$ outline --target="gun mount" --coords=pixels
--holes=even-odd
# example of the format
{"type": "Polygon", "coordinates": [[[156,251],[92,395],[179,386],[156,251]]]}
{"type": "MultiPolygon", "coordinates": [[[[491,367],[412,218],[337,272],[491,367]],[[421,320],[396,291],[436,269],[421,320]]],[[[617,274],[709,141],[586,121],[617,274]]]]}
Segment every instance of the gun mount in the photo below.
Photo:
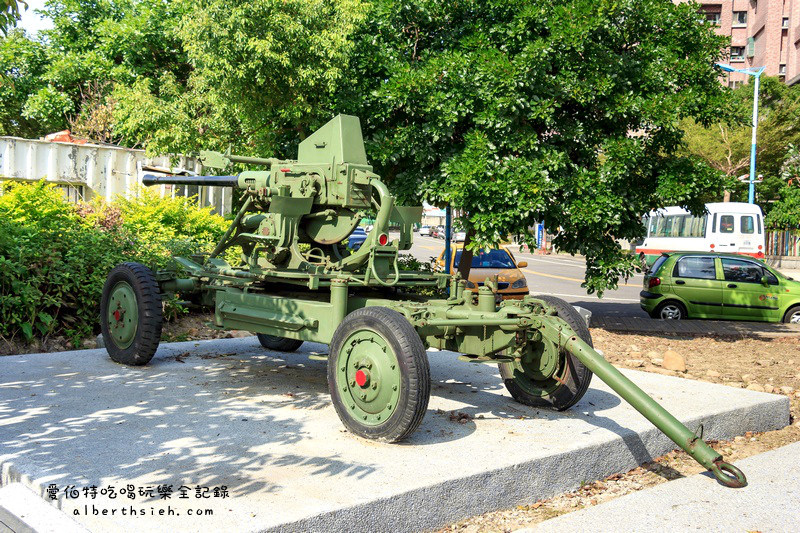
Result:
{"type": "Polygon", "coordinates": [[[210,152],[200,154],[205,166],[225,168],[232,162],[262,165],[269,169],[243,172],[236,176],[144,176],[144,184],[211,184],[240,188],[244,201],[227,231],[210,255],[174,258],[186,273],[154,272],[138,263],[125,263],[112,270],[104,286],[100,322],[110,358],[128,365],[147,364],[157,349],[161,332],[162,294],[176,294],[214,309],[214,328],[253,331],[267,350],[294,351],[306,340],[328,344],[328,384],[334,406],[345,427],[361,437],[391,442],[403,440],[418,428],[427,410],[431,382],[426,348],[457,351],[465,361],[498,364],[503,381],[514,399],[526,405],[564,410],[581,400],[595,374],[727,486],[745,486],[745,476],[702,441],[702,432],[693,433],[594,350],[588,328],[572,306],[553,296],[532,296],[497,304],[492,281],[471,290],[458,275],[399,270],[397,252],[411,248],[413,223],[420,222],[422,207],[400,207],[368,163],[357,117],[339,115],[301,143],[297,160],[250,158],[210,152]],[[349,251],[343,244],[365,215],[374,215],[375,226],[358,252],[349,251]],[[398,299],[394,289],[417,285],[436,286],[449,291],[447,298],[421,297],[398,299]],[[220,255],[233,246],[242,247],[241,264],[229,264],[220,255]],[[389,235],[390,220],[401,228],[394,240],[389,235]]]}
{"type": "MultiPolygon", "coordinates": [[[[339,115],[300,144],[297,161],[234,156],[212,152],[202,152],[199,159],[205,164],[226,165],[232,162],[246,162],[269,166],[268,170],[248,171],[235,176],[143,176],[143,184],[211,185],[237,187],[243,191],[245,199],[229,231],[211,255],[212,260],[231,246],[241,246],[249,277],[253,274],[269,277],[283,277],[288,281],[307,278],[307,285],[316,286],[318,281],[331,279],[343,272],[351,273],[349,279],[356,277],[365,285],[373,284],[393,286],[401,281],[397,261],[397,252],[411,247],[412,224],[420,222],[422,207],[397,207],[392,195],[367,163],[359,122],[356,117],[339,115]],[[342,245],[364,217],[375,212],[375,225],[364,246],[352,254],[342,245]],[[396,245],[389,245],[388,231],[390,219],[400,226],[400,238],[396,245]],[[311,246],[307,251],[301,251],[301,243],[311,246]],[[365,270],[361,277],[354,273],[365,270]]],[[[215,265],[231,273],[235,271],[217,261],[215,265]]]]}

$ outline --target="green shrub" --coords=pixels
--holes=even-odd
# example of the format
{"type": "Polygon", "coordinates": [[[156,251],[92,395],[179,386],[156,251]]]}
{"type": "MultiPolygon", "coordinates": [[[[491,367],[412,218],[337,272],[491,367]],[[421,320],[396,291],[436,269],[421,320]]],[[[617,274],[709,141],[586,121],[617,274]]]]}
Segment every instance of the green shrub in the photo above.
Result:
{"type": "Polygon", "coordinates": [[[144,189],[131,199],[120,198],[113,205],[98,201],[78,206],[68,203],[54,186],[41,182],[34,184],[7,184],[0,198],[0,335],[6,338],[22,337],[30,341],[34,336],[65,335],[76,342],[98,330],[99,301],[106,276],[115,265],[125,261],[139,261],[155,269],[171,266],[172,253],[185,255],[209,250],[228,226],[223,218],[206,209],[199,209],[187,198],[162,198],[144,189]]]}

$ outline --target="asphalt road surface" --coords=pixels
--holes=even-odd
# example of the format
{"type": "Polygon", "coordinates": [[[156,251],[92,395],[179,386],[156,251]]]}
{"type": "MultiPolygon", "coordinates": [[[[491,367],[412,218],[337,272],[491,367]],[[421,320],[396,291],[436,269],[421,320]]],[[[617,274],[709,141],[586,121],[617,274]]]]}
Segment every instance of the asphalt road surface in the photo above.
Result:
{"type": "MultiPolygon", "coordinates": [[[[587,294],[585,289],[581,287],[585,272],[585,262],[581,259],[566,255],[550,255],[546,256],[523,253],[517,253],[517,247],[509,247],[517,261],[527,261],[529,266],[521,269],[526,277],[531,294],[547,294],[559,297],[571,303],[588,309],[598,316],[647,317],[639,305],[639,293],[642,288],[642,274],[637,275],[626,281],[621,279],[619,288],[614,291],[606,291],[601,299],[594,294],[587,294]]],[[[431,257],[437,257],[444,249],[444,240],[415,235],[411,253],[420,260],[427,260],[431,257]]]]}

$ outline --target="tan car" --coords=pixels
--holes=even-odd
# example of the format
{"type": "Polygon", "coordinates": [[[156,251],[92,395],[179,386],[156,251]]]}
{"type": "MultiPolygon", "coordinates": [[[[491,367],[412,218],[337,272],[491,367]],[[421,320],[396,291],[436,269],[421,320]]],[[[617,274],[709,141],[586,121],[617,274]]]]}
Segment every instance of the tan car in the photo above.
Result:
{"type": "MultiPolygon", "coordinates": [[[[517,263],[510,251],[504,247],[496,249],[482,251],[473,256],[467,287],[472,288],[483,285],[486,278],[497,281],[498,295],[503,299],[520,299],[529,294],[526,278],[519,269],[527,267],[527,262],[521,261],[517,263]]],[[[462,249],[453,250],[451,259],[450,272],[452,273],[458,269],[462,249]]],[[[440,268],[444,269],[444,252],[442,252],[437,261],[440,268]]]]}

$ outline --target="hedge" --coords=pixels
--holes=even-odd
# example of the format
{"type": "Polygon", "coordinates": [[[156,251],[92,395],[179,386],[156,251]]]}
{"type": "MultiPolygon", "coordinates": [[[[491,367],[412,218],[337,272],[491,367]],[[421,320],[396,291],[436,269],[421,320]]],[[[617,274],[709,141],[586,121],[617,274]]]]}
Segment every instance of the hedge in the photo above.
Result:
{"type": "Polygon", "coordinates": [[[31,184],[10,183],[4,185],[0,199],[0,336],[9,339],[22,338],[29,341],[36,337],[64,335],[77,345],[83,338],[99,331],[99,301],[107,273],[116,265],[125,261],[139,261],[155,269],[171,266],[171,254],[185,255],[209,250],[225,231],[228,223],[209,208],[198,208],[191,197],[162,198],[148,189],[137,190],[131,198],[120,197],[110,204],[99,200],[86,204],[73,204],[66,201],[58,188],[43,181],[31,184]]]}

